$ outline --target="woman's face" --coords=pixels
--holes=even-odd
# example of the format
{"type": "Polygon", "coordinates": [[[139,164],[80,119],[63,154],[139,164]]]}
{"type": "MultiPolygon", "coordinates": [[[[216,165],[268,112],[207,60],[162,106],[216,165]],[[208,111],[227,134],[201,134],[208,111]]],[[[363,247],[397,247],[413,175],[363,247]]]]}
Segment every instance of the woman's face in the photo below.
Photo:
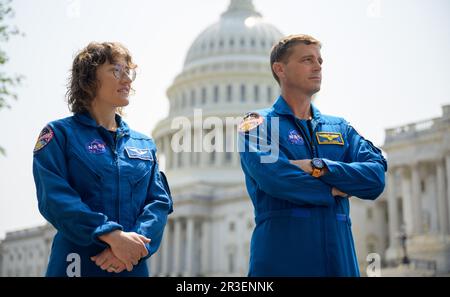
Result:
{"type": "Polygon", "coordinates": [[[97,105],[114,108],[127,106],[129,103],[129,96],[131,88],[131,83],[133,78],[131,74],[135,71],[127,67],[127,63],[124,57],[119,57],[114,64],[107,62],[97,67],[96,73],[98,84],[96,95],[93,103],[97,105]]]}

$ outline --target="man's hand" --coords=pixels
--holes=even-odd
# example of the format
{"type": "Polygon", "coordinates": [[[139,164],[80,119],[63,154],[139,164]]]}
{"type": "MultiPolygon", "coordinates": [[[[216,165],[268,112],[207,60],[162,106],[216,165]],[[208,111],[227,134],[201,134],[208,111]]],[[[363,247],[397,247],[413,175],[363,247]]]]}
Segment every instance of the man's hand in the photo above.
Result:
{"type": "Polygon", "coordinates": [[[349,198],[351,197],[347,194],[341,191],[334,187],[332,189],[332,195],[333,197],[338,196],[345,198],[349,198]]]}
{"type": "Polygon", "coordinates": [[[101,268],[103,270],[107,270],[108,272],[112,272],[119,273],[126,269],[126,265],[115,256],[112,251],[109,247],[102,252],[95,256],[91,257],[91,260],[95,262],[95,264],[101,268]]]}
{"type": "MultiPolygon", "coordinates": [[[[299,160],[289,160],[291,163],[299,167],[300,167],[300,169],[306,173],[311,175],[313,170],[312,164],[311,163],[311,159],[303,159],[299,160]]],[[[328,170],[326,166],[325,166],[321,172],[320,176],[318,177],[322,176],[327,173],[328,170]]]]}
{"type": "Polygon", "coordinates": [[[115,231],[105,234],[99,237],[99,239],[109,244],[113,254],[121,261],[125,264],[128,271],[132,271],[133,265],[137,265],[139,260],[143,257],[147,256],[148,252],[145,244],[150,242],[150,240],[144,236],[133,232],[124,232],[120,230],[115,230],[115,231]]]}

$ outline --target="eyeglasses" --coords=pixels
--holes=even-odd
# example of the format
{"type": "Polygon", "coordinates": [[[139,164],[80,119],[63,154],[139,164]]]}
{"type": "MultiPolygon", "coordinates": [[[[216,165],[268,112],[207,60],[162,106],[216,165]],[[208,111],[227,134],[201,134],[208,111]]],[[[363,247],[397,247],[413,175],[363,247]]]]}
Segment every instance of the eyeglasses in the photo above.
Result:
{"type": "Polygon", "coordinates": [[[125,76],[124,75],[132,81],[134,81],[136,77],[136,73],[135,69],[132,69],[123,65],[119,64],[115,64],[114,66],[113,73],[116,79],[120,80],[121,79],[125,76]]]}

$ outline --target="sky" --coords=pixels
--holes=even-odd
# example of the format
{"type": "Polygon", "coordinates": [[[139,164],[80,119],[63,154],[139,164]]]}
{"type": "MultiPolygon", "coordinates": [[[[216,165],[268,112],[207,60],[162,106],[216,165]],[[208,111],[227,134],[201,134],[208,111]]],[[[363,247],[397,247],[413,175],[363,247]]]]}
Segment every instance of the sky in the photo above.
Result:
{"type": "MultiPolygon", "coordinates": [[[[39,132],[48,122],[71,115],[65,102],[66,83],[74,55],[91,41],[118,41],[126,45],[138,66],[138,75],[134,85],[136,92],[126,110],[125,120],[134,129],[150,135],[157,122],[167,116],[168,106],[166,91],[182,68],[187,51],[194,40],[206,27],[218,21],[220,14],[226,10],[230,0],[174,0],[154,1],[132,0],[125,1],[113,0],[13,0],[14,18],[7,20],[25,33],[25,37],[14,37],[0,48],[8,53],[10,60],[0,71],[25,76],[22,85],[14,89],[20,99],[11,103],[12,108],[0,110],[0,124],[3,128],[0,144],[7,152],[6,157],[0,155],[0,239],[8,232],[39,225],[45,222],[38,210],[32,171],[32,151],[39,132]]],[[[322,113],[345,117],[366,138],[378,145],[383,145],[385,129],[441,116],[443,105],[450,103],[450,1],[446,0],[253,0],[257,10],[284,34],[307,33],[322,41],[323,73],[322,88],[315,101],[322,113]]]]}

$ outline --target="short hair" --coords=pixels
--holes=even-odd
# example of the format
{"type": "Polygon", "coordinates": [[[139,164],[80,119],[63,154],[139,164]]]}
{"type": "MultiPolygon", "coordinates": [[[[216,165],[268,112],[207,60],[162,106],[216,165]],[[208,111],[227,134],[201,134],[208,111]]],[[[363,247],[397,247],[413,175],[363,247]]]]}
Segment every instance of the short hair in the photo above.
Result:
{"type": "MultiPolygon", "coordinates": [[[[113,64],[117,62],[117,59],[121,57],[125,58],[128,67],[135,68],[138,66],[132,62],[132,58],[127,48],[118,42],[105,42],[101,43],[95,42],[90,42],[87,46],[77,53],[73,61],[72,67],[67,86],[66,98],[67,98],[69,109],[74,113],[78,113],[88,111],[94,98],[95,98],[98,86],[97,81],[96,71],[98,67],[106,62],[113,64]]],[[[120,114],[122,109],[117,109],[120,114]]]]}
{"type": "Polygon", "coordinates": [[[270,58],[270,63],[272,74],[276,81],[280,84],[279,78],[276,74],[273,69],[273,64],[277,62],[286,62],[289,58],[292,53],[291,48],[298,44],[304,44],[308,45],[312,44],[317,45],[320,47],[323,45],[318,40],[311,36],[304,34],[297,34],[295,35],[291,35],[284,37],[277,42],[272,48],[270,58]]]}

